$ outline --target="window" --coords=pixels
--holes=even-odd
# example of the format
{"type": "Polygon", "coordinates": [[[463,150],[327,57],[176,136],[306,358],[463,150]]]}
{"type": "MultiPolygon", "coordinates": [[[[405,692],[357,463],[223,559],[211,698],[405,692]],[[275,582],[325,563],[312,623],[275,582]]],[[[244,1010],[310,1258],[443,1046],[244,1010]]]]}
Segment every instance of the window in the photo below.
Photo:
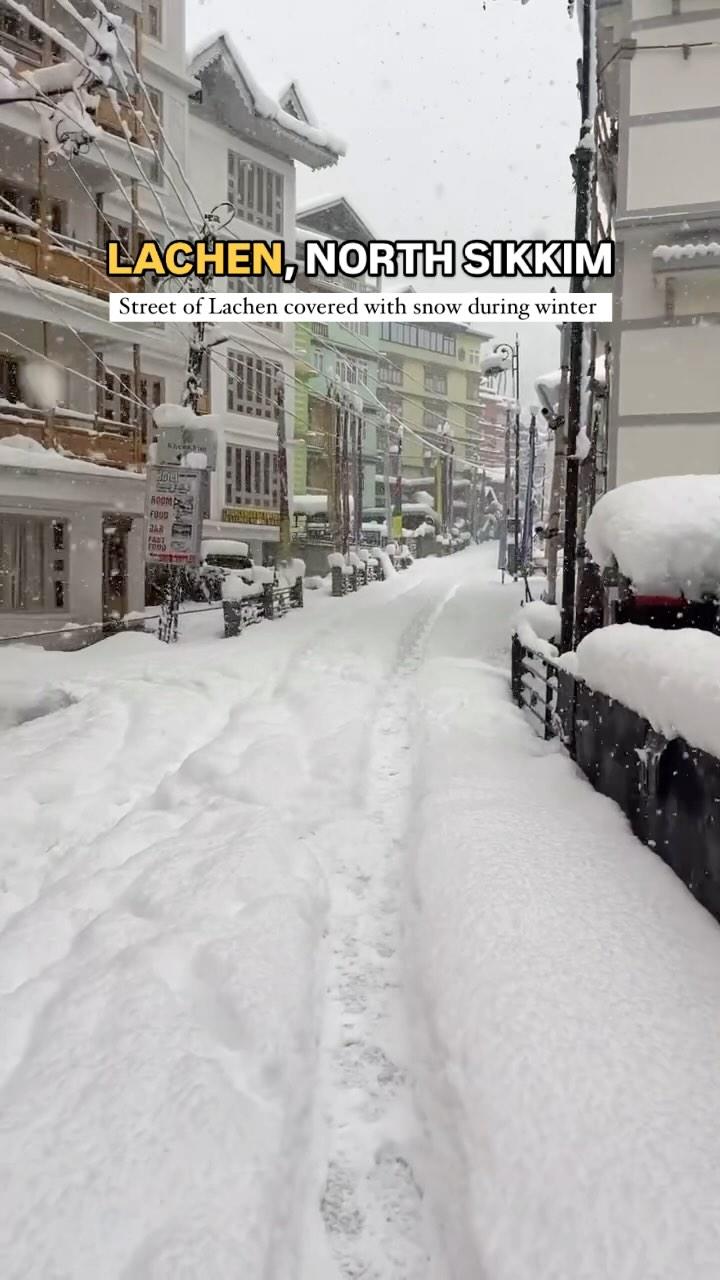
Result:
{"type": "Polygon", "coordinates": [[[23,516],[13,516],[2,514],[0,518],[0,611],[48,612],[65,609],[67,590],[67,525],[62,521],[23,516]]]}
{"type": "MultiPolygon", "coordinates": [[[[0,35],[9,42],[28,47],[27,51],[39,55],[42,49],[44,38],[42,32],[37,29],[33,23],[13,10],[0,3],[0,35]]],[[[28,0],[27,8],[37,16],[41,16],[41,0],[28,0]]]]}
{"type": "Polygon", "coordinates": [[[402,419],[403,413],[403,400],[399,397],[385,395],[383,398],[384,405],[391,417],[402,419]]]}
{"type": "Polygon", "coordinates": [[[352,358],[337,358],[335,369],[335,377],[344,384],[354,386],[359,385],[368,386],[368,361],[352,358]]]}
{"type": "Polygon", "coordinates": [[[237,216],[245,221],[278,233],[283,231],[284,201],[284,176],[260,164],[247,160],[231,150],[228,154],[228,199],[237,216]]]}
{"type": "Polygon", "coordinates": [[[447,421],[448,411],[448,407],[446,403],[425,401],[423,404],[423,429],[427,431],[435,431],[447,421]]]}
{"type": "Polygon", "coordinates": [[[435,366],[425,366],[424,371],[424,384],[425,390],[434,394],[443,395],[447,395],[447,374],[444,370],[436,368],[435,366]]]}
{"type": "Polygon", "coordinates": [[[139,424],[145,437],[151,424],[153,411],[156,407],[165,402],[165,389],[164,378],[141,377],[139,386],[140,398],[144,404],[140,411],[139,424]]]}
{"type": "Polygon", "coordinates": [[[245,446],[227,445],[226,452],[225,498],[227,506],[241,506],[262,507],[276,511],[279,504],[278,461],[276,451],[251,448],[245,446]]]}
{"type": "Polygon", "coordinates": [[[311,333],[320,337],[329,337],[329,325],[321,322],[312,322],[310,327],[311,329],[311,333]]]}
{"type": "Polygon", "coordinates": [[[324,356],[322,352],[318,350],[313,350],[312,357],[313,364],[317,371],[320,373],[324,372],[324,356]]]}
{"type": "Polygon", "coordinates": [[[381,340],[426,350],[453,357],[456,357],[456,336],[444,332],[439,329],[433,329],[406,323],[391,322],[381,324],[381,340]]]}
{"type": "Polygon", "coordinates": [[[364,321],[362,322],[349,322],[343,325],[343,328],[347,331],[357,336],[369,336],[369,322],[364,321]]]}
{"type": "Polygon", "coordinates": [[[483,361],[482,351],[478,349],[470,349],[468,352],[468,360],[469,364],[476,368],[480,368],[483,361]]]}
{"type": "Polygon", "coordinates": [[[261,358],[230,351],[228,356],[227,411],[267,418],[274,418],[276,411],[277,390],[282,378],[282,367],[278,364],[261,358]]]}
{"type": "Polygon", "coordinates": [[[162,6],[162,0],[143,0],[143,27],[145,34],[157,41],[161,42],[163,37],[162,6]]]}
{"type": "Polygon", "coordinates": [[[132,387],[133,375],[129,372],[111,372],[106,369],[104,377],[104,390],[99,415],[109,421],[125,425],[130,424],[133,419],[132,406],[132,387]]]}
{"type": "Polygon", "coordinates": [[[4,400],[14,404],[20,402],[20,363],[15,357],[0,353],[0,400],[4,400]]]}
{"type": "Polygon", "coordinates": [[[379,382],[398,386],[403,384],[403,368],[401,364],[397,364],[386,360],[381,360],[379,366],[379,382]]]}
{"type": "MultiPolygon", "coordinates": [[[[17,223],[12,217],[23,216],[37,223],[40,215],[40,204],[39,197],[31,191],[2,185],[0,192],[0,226],[26,235],[37,236],[37,232],[34,228],[17,223]]],[[[59,201],[47,201],[47,219],[49,229],[57,235],[63,235],[65,222],[64,207],[59,201]]]]}

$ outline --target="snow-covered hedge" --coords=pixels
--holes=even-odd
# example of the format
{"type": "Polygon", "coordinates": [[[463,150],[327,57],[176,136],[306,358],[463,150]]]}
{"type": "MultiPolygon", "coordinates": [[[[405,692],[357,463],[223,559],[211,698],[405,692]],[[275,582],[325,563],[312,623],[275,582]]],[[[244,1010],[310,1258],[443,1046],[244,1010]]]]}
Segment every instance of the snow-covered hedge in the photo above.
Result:
{"type": "Polygon", "coordinates": [[[620,571],[641,594],[683,595],[690,600],[700,600],[705,593],[715,594],[720,587],[720,475],[662,477],[628,483],[604,495],[591,513],[586,530],[586,543],[595,563],[604,568],[616,561],[620,571]]]}
{"type": "Polygon", "coordinates": [[[572,666],[576,675],[593,688],[620,702],[646,719],[667,738],[681,736],[688,742],[720,759],[720,637],[694,629],[667,631],[629,624],[606,627],[593,632],[579,644],[572,666]]]}

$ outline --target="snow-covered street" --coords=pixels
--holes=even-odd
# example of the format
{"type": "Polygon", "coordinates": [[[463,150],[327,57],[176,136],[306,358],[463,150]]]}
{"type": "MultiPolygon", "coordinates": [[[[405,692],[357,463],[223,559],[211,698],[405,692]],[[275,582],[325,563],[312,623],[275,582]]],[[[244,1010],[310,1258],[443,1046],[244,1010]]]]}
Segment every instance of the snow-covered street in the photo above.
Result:
{"type": "Polygon", "coordinates": [[[218,613],[185,620],[183,642],[169,649],[150,636],[126,635],[73,655],[17,647],[0,650],[0,775],[4,807],[0,848],[0,1161],[3,1189],[0,1234],[3,1280],[635,1280],[710,1280],[718,1274],[720,1183],[720,931],[669,870],[633,837],[620,810],[592,790],[557,745],[540,743],[510,699],[508,649],[520,588],[499,583],[495,545],[424,563],[341,601],[309,592],[305,610],[224,641],[218,613]]]}

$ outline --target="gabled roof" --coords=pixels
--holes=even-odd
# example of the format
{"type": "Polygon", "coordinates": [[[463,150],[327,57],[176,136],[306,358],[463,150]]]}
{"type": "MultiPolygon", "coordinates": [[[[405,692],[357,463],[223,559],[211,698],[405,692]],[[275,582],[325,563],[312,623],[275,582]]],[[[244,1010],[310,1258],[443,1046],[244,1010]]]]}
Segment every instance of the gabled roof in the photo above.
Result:
{"type": "Polygon", "coordinates": [[[222,32],[205,40],[190,56],[189,73],[201,82],[209,97],[215,88],[214,105],[224,127],[253,139],[259,145],[265,144],[315,169],[335,164],[340,156],[345,154],[345,144],[323,129],[291,114],[262,90],[227,33],[222,32]]]}
{"type": "Polygon", "coordinates": [[[281,90],[278,96],[278,103],[281,108],[296,119],[317,128],[317,120],[308,102],[297,81],[293,80],[281,90]]]}
{"type": "Polygon", "coordinates": [[[336,195],[316,198],[297,207],[296,220],[301,227],[306,227],[335,239],[370,241],[377,238],[347,198],[343,196],[336,195]]]}

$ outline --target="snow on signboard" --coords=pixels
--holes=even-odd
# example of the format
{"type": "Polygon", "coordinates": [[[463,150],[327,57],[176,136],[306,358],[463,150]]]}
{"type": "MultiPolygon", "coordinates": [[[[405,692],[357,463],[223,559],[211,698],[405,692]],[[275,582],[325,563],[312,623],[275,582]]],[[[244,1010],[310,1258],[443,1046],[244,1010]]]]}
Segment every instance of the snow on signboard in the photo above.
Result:
{"type": "Polygon", "coordinates": [[[147,474],[146,527],[146,559],[148,563],[175,566],[198,565],[201,559],[202,514],[201,499],[201,483],[203,472],[197,469],[170,467],[150,467],[147,474]]]}

